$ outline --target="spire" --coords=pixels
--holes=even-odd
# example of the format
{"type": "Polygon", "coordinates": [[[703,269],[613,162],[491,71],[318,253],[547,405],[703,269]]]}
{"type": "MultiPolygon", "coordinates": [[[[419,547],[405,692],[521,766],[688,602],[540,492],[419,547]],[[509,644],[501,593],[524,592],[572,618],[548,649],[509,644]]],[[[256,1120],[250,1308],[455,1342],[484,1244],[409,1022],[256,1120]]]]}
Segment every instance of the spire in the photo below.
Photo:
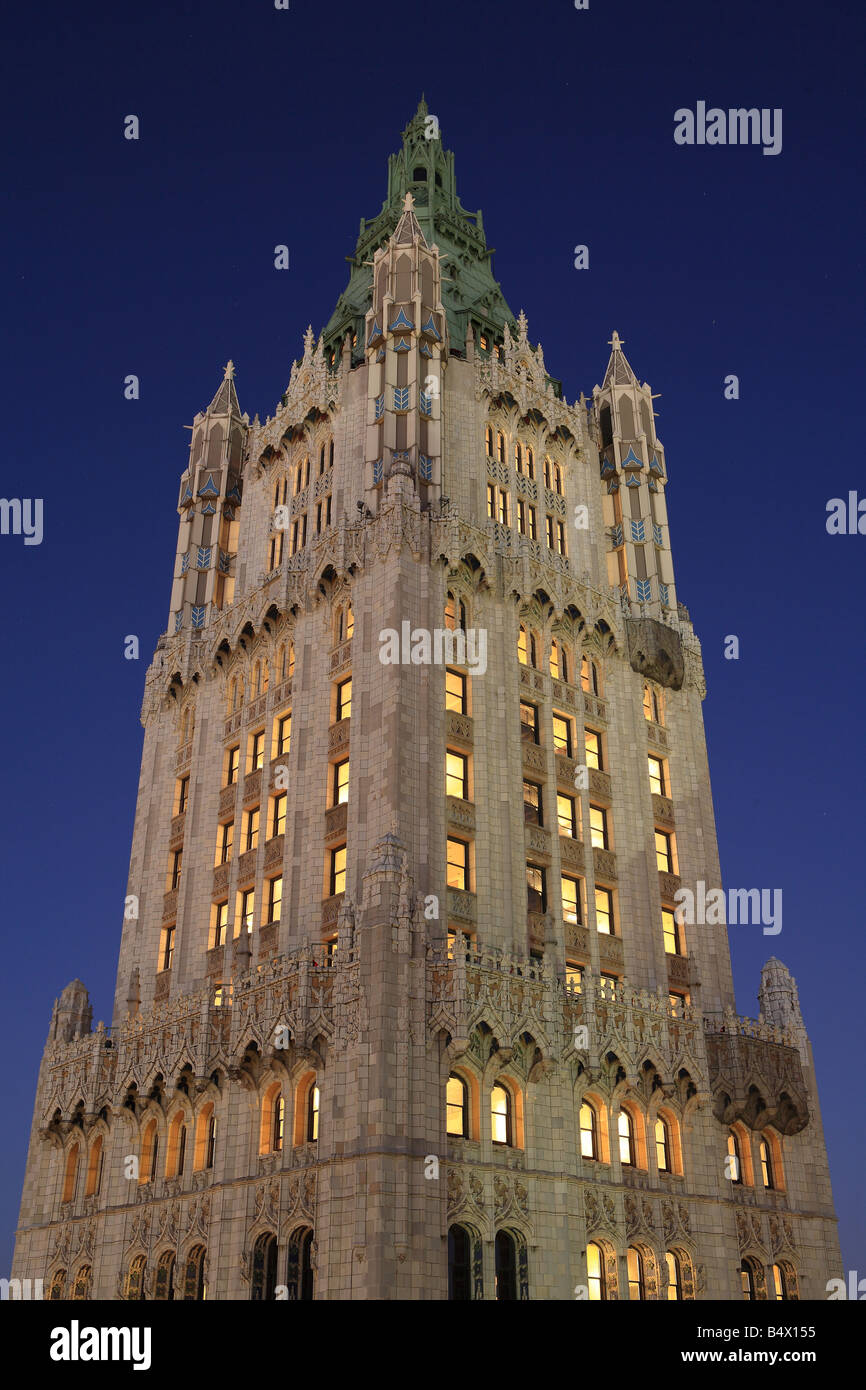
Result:
{"type": "Polygon", "coordinates": [[[414,212],[414,198],[411,192],[407,191],[404,198],[402,214],[393,235],[394,242],[398,245],[413,245],[416,237],[420,238],[421,245],[426,249],[427,243],[414,212]]]}
{"type": "Polygon", "coordinates": [[[453,152],[443,148],[439,119],[422,97],[416,111],[402,132],[401,149],[389,156],[387,194],[380,213],[372,219],[363,219],[354,254],[350,259],[351,275],[322,336],[328,356],[339,353],[346,331],[356,334],[361,344],[365,317],[371,301],[372,263],[376,251],[392,236],[408,246],[414,235],[421,235],[423,247],[437,246],[443,261],[442,297],[447,317],[450,342],[463,345],[470,319],[491,338],[499,340],[505,324],[515,319],[491,270],[492,249],[487,246],[481,213],[465,210],[457,194],[453,152]]]}
{"type": "Polygon", "coordinates": [[[208,409],[207,413],[221,415],[234,415],[241,416],[240,408],[234,381],[235,370],[233,361],[229,360],[224,369],[224,378],[208,409]]]}
{"type": "Polygon", "coordinates": [[[618,334],[614,329],[609,344],[612,349],[603,382],[603,388],[612,385],[638,385],[635,375],[622,349],[623,344],[618,334]]]}

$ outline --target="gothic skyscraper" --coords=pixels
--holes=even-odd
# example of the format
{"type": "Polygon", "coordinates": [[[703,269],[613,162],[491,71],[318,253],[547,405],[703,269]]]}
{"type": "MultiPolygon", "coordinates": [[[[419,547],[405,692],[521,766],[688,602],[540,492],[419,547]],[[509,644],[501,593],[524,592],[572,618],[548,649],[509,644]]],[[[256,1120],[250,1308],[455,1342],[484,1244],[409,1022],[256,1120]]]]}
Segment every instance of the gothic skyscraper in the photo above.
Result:
{"type": "Polygon", "coordinates": [[[758,1021],[736,1015],[725,917],[702,907],[721,885],[701,704],[705,690],[700,647],[677,590],[666,504],[668,468],[648,385],[639,381],[614,331],[601,385],[571,404],[494,278],[481,215],[463,209],[437,123],[423,101],[389,164],[387,198],[379,216],[362,223],[347,285],[320,336],[308,329],[280,404],[264,423],[242,412],[231,362],[210,405],[193,420],[189,459],[178,488],[178,541],[167,623],[145,681],[142,764],[111,1028],[95,1028],[86,988],[76,979],[57,1000],[40,1072],[13,1274],[40,1279],[55,1298],[522,1299],[820,1298],[841,1267],[814,1070],[794,982],[776,958],[763,968],[758,1021]],[[677,912],[681,888],[694,894],[695,912],[677,912]]]}

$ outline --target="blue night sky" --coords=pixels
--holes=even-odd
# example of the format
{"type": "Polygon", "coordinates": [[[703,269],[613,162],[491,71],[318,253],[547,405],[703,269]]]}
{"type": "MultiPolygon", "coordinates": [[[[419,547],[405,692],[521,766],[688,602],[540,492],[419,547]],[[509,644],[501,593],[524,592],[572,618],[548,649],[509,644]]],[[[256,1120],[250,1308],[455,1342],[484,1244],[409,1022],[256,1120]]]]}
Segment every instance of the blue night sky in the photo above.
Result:
{"type": "Polygon", "coordinates": [[[670,473],[668,497],[677,585],[703,643],[708,689],[705,712],[724,884],[783,889],[784,927],[775,938],[750,925],[730,929],[739,1012],[754,1016],[761,963],[776,953],[794,972],[814,1050],[846,1269],[866,1270],[866,1224],[862,1197],[863,1109],[851,1076],[863,1068],[863,734],[852,694],[863,689],[863,536],[826,534],[826,501],[866,487],[855,444],[863,392],[862,5],[845,3],[596,0],[582,13],[569,0],[368,7],[294,0],[286,13],[265,0],[15,7],[5,22],[3,272],[6,306],[3,495],[44,498],[44,543],[0,536],[5,628],[3,854],[5,953],[2,1019],[5,1065],[0,1274],[8,1274],[38,1067],[55,995],[76,975],[90,988],[95,1020],[110,1018],[142,739],[139,716],[145,670],[167,615],[177,524],[175,503],[193,416],[211,400],[231,356],[242,410],[271,414],[310,321],[318,333],[344,285],[360,219],[381,210],[388,160],[423,91],[456,158],[458,189],[467,209],[482,208],[496,275],[515,314],[521,307],[569,401],[601,380],[615,328],[639,379],[652,382],[670,473]],[[697,104],[783,108],[783,151],[773,158],[756,147],[678,147],[673,112],[697,104]],[[141,377],[141,400],[123,400],[126,374],[141,377]],[[141,661],[123,659],[125,635],[140,636],[141,661]],[[289,245],[291,270],[274,270],[275,244],[289,245]],[[142,122],[138,143],[122,138],[128,113],[142,122]],[[589,245],[590,269],[573,269],[575,244],[589,245]],[[725,635],[740,637],[740,660],[723,659],[725,635]],[[723,399],[726,374],[739,375],[740,400],[723,399]]]}

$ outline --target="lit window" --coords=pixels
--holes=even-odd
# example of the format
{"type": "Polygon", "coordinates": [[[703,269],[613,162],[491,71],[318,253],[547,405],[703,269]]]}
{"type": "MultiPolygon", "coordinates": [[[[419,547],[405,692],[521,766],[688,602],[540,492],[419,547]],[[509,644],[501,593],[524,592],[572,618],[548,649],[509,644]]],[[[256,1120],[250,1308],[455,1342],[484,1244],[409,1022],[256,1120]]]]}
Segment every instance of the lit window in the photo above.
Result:
{"type": "Polygon", "coordinates": [[[468,758],[461,754],[448,750],[446,754],[446,795],[468,800],[468,758]]]}
{"type": "Polygon", "coordinates": [[[727,1153],[729,1161],[727,1165],[727,1174],[734,1185],[742,1185],[743,1178],[742,1173],[742,1165],[738,1135],[733,1131],[729,1131],[727,1142],[727,1153]]]}
{"type": "Polygon", "coordinates": [[[336,684],[336,694],[335,723],[350,717],[351,709],[352,681],[350,677],[336,684]]]}
{"type": "Polygon", "coordinates": [[[177,781],[176,815],[186,812],[189,795],[190,778],[187,776],[177,781]]]}
{"type": "Polygon", "coordinates": [[[570,719],[561,715],[554,714],[552,719],[553,727],[553,739],[556,752],[571,757],[572,755],[572,729],[570,719]]]}
{"type": "Polygon", "coordinates": [[[308,1101],[307,1118],[307,1142],[317,1142],[319,1133],[319,1119],[320,1097],[319,1087],[313,1083],[310,1089],[308,1101]]]}
{"type": "Polygon", "coordinates": [[[218,829],[215,866],[230,862],[233,848],[233,842],[234,820],[219,824],[218,829]]]}
{"type": "MultiPolygon", "coordinates": [[[[485,430],[485,447],[487,455],[493,457],[494,436],[492,426],[488,425],[485,430]]],[[[482,339],[482,346],[486,347],[486,340],[482,339]]]]}
{"type": "Polygon", "coordinates": [[[291,736],[291,711],[276,720],[275,757],[289,755],[291,736]]]}
{"type": "Polygon", "coordinates": [[[604,766],[603,761],[602,742],[601,735],[593,729],[585,728],[585,748],[586,764],[589,769],[603,770],[604,766]]]}
{"type": "Polygon", "coordinates": [[[259,807],[253,807],[245,812],[245,821],[243,847],[245,853],[257,848],[258,844],[260,813],[259,807]]]}
{"type": "Polygon", "coordinates": [[[607,1299],[607,1289],[603,1251],[596,1243],[590,1242],[587,1246],[587,1273],[588,1293],[590,1301],[603,1301],[607,1299]]]}
{"type": "Polygon", "coordinates": [[[589,1103],[585,1102],[581,1105],[579,1113],[580,1145],[581,1157],[585,1159],[596,1160],[598,1156],[597,1139],[597,1127],[595,1111],[589,1103]]]}
{"type": "Polygon", "coordinates": [[[573,992],[578,994],[582,992],[582,986],[584,966],[568,961],[566,963],[566,984],[573,992]]]}
{"type": "Polygon", "coordinates": [[[767,1141],[762,1139],[759,1145],[759,1158],[760,1162],[763,1186],[769,1190],[774,1189],[775,1185],[771,1153],[769,1145],[767,1141]]]}
{"type": "Polygon", "coordinates": [[[519,662],[524,665],[528,665],[528,650],[527,633],[525,627],[521,625],[518,633],[517,652],[519,662]]]}
{"type": "Polygon", "coordinates": [[[577,802],[575,797],[562,793],[557,793],[557,813],[559,834],[574,839],[578,838],[577,802]]]}
{"type": "Polygon", "coordinates": [[[281,920],[282,876],[276,876],[268,881],[268,896],[267,923],[277,923],[281,920]]]}
{"type": "Polygon", "coordinates": [[[599,693],[599,685],[598,668],[596,662],[588,658],[584,655],[581,661],[581,686],[584,692],[593,694],[597,696],[599,693]]]}
{"type": "Polygon", "coordinates": [[[509,526],[509,497],[506,490],[500,488],[499,501],[499,520],[502,525],[509,526]]]}
{"type": "Polygon", "coordinates": [[[643,694],[643,707],[645,719],[651,722],[660,723],[659,712],[659,703],[657,693],[649,686],[645,684],[643,694]]]}
{"type": "Polygon", "coordinates": [[[526,502],[520,497],[517,502],[517,519],[518,531],[525,536],[527,530],[526,523],[526,502]]]}
{"type": "Polygon", "coordinates": [[[348,802],[349,794],[349,759],[347,758],[333,765],[332,784],[332,804],[336,805],[348,802]]]}
{"type": "Polygon", "coordinates": [[[668,1276],[668,1284],[667,1297],[669,1301],[676,1301],[680,1299],[681,1293],[681,1284],[679,1260],[675,1253],[668,1251],[665,1256],[668,1276]]]}
{"type": "Polygon", "coordinates": [[[228,901],[213,904],[213,948],[221,947],[225,944],[228,921],[228,901]]]}
{"type": "Polygon", "coordinates": [[[492,1142],[511,1146],[512,1142],[512,1110],[510,1093],[503,1085],[495,1084],[491,1092],[491,1116],[492,1142]]]}
{"type": "Polygon", "coordinates": [[[283,1147],[285,1120],[285,1100],[281,1092],[274,1098],[271,1143],[272,1152],[281,1152],[283,1147]]]}
{"type": "Polygon", "coordinates": [[[468,1118],[467,1089],[465,1081],[453,1073],[448,1079],[446,1089],[446,1128],[449,1135],[461,1137],[468,1137],[468,1118]]]}
{"type": "Polygon", "coordinates": [[[603,808],[590,804],[589,813],[590,833],[592,847],[608,849],[608,834],[607,811],[603,808]]]}
{"type": "Polygon", "coordinates": [[[172,853],[171,858],[168,879],[168,891],[172,891],[178,889],[181,881],[183,850],[179,849],[172,853]]]}
{"type": "Polygon", "coordinates": [[[446,677],[445,681],[446,697],[445,703],[447,709],[463,714],[467,714],[467,679],[465,675],[455,670],[446,667],[446,677]]]}
{"type": "Polygon", "coordinates": [[[673,834],[655,829],[655,846],[658,870],[667,873],[674,873],[673,842],[673,834]]]}
{"type": "Polygon", "coordinates": [[[271,836],[283,835],[285,831],[286,816],[287,794],[284,792],[275,796],[272,801],[271,828],[271,836]]]}
{"type": "Polygon", "coordinates": [[[496,489],[494,484],[487,484],[487,514],[489,519],[496,520],[496,489]]]}
{"type": "Polygon", "coordinates": [[[329,860],[329,892],[331,896],[345,892],[347,847],[341,846],[330,851],[329,860]]]}
{"type": "Polygon", "coordinates": [[[663,1118],[659,1116],[655,1122],[654,1130],[657,1164],[659,1172],[671,1172],[669,1135],[667,1124],[663,1118]]]}
{"type": "Polygon", "coordinates": [[[645,1298],[644,1283],[644,1272],[643,1259],[639,1251],[633,1247],[629,1247],[627,1253],[627,1264],[629,1299],[633,1301],[641,1300],[645,1298]]]}
{"type": "Polygon", "coordinates": [[[254,926],[255,890],[251,889],[241,890],[239,897],[239,923],[238,934],[245,927],[248,934],[252,933],[254,926]]]}
{"type": "Polygon", "coordinates": [[[254,771],[263,767],[264,763],[264,756],[265,738],[264,731],[260,730],[250,736],[250,744],[249,771],[254,771]]]}
{"type": "Polygon", "coordinates": [[[618,1120],[619,1155],[621,1164],[628,1166],[634,1166],[634,1154],[635,1156],[633,1122],[630,1114],[625,1110],[620,1110],[618,1120]]]}
{"type": "Polygon", "coordinates": [[[787,1290],[783,1274],[781,1269],[778,1265],[774,1264],[771,1270],[773,1290],[772,1296],[775,1301],[783,1301],[787,1300],[787,1290]]]}
{"type": "Polygon", "coordinates": [[[555,639],[551,641],[549,668],[551,676],[556,679],[560,679],[560,671],[559,648],[555,639]]]}
{"type": "Polygon", "coordinates": [[[447,887],[468,892],[469,882],[468,866],[469,860],[468,854],[469,848],[467,843],[453,837],[447,837],[447,887]]]}
{"type": "Polygon", "coordinates": [[[665,952],[674,955],[684,955],[681,928],[673,909],[662,907],[662,920],[665,952]]]}
{"type": "Polygon", "coordinates": [[[614,935],[613,907],[613,896],[611,890],[596,886],[595,891],[595,905],[597,929],[601,933],[614,935]]]}
{"type": "Polygon", "coordinates": [[[757,1296],[754,1272],[751,1262],[744,1260],[740,1265],[741,1285],[743,1297],[746,1301],[755,1300],[757,1296]]]}
{"type": "Polygon", "coordinates": [[[648,755],[648,767],[651,793],[662,796],[667,796],[666,786],[665,767],[663,760],[652,755],[648,755]]]}
{"type": "Polygon", "coordinates": [[[563,918],[566,922],[577,924],[582,921],[580,885],[576,879],[563,875],[561,879],[561,887],[563,918]]]}
{"type": "Polygon", "coordinates": [[[240,750],[238,745],[227,750],[226,755],[226,768],[225,785],[230,785],[237,782],[239,766],[239,758],[240,750]]]}

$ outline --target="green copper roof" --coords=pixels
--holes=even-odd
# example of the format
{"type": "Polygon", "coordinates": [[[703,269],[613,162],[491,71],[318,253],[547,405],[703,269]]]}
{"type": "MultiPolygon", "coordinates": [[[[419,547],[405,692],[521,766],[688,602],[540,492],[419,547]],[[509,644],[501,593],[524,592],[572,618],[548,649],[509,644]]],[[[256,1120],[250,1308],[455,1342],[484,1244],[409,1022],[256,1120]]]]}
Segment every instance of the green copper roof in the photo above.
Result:
{"type": "Polygon", "coordinates": [[[407,190],[414,197],[414,212],[428,245],[437,244],[442,258],[442,293],[451,347],[460,350],[464,347],[468,323],[498,339],[507,321],[511,328],[516,320],[491,272],[492,248],[487,248],[481,212],[472,213],[463,208],[457,195],[453,153],[443,149],[436,118],[430,114],[423,96],[415,115],[404,130],[402,149],[389,157],[387,196],[379,215],[370,220],[362,219],[349,280],[324,331],[325,348],[339,353],[346,332],[358,333],[355,357],[362,355],[363,319],[371,301],[373,256],[377,248],[385,244],[399,222],[407,190]]]}

